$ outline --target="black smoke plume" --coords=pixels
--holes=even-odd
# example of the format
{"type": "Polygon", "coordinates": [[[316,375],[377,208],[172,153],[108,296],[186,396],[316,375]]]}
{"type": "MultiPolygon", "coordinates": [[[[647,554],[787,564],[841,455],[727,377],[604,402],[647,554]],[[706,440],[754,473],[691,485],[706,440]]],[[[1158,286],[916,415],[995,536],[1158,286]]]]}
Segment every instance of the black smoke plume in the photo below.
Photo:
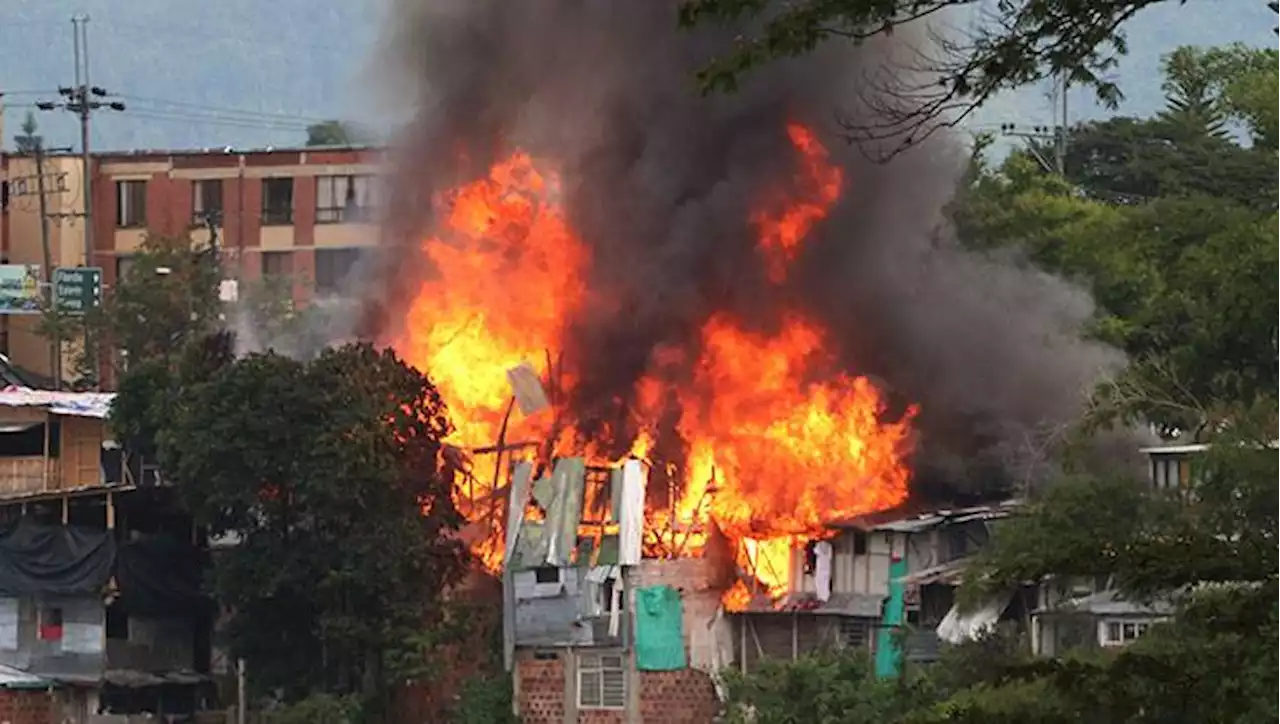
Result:
{"type": "MultiPolygon", "coordinates": [[[[1068,284],[1015,262],[962,251],[950,238],[942,215],[968,156],[960,143],[937,136],[887,164],[874,163],[833,135],[833,109],[852,115],[859,82],[926,35],[905,30],[859,47],[834,43],[802,59],[777,62],[751,75],[736,93],[702,96],[693,77],[698,66],[733,41],[729,29],[679,30],[674,3],[660,1],[506,0],[396,1],[389,19],[381,68],[386,87],[414,108],[399,137],[388,244],[404,244],[383,270],[379,298],[368,303],[367,322],[391,335],[416,281],[433,272],[424,263],[404,263],[430,225],[432,194],[480,176],[493,160],[517,147],[558,164],[571,223],[593,251],[589,284],[598,303],[570,325],[564,356],[582,377],[572,407],[586,430],[618,429],[636,381],[660,345],[684,346],[696,360],[697,330],[712,310],[729,310],[745,324],[768,328],[783,308],[799,308],[824,323],[847,371],[878,378],[896,401],[919,403],[916,490],[939,494],[982,491],[1033,475],[1048,435],[1076,417],[1087,392],[1103,369],[1119,361],[1113,351],[1079,341],[1078,329],[1093,311],[1090,297],[1068,284]],[[795,174],[797,157],[784,129],[791,119],[814,128],[846,175],[844,194],[827,219],[812,231],[786,285],[768,285],[749,218],[764,189],[795,174]]],[[[500,294],[505,280],[494,278],[494,294],[500,294]]]]}

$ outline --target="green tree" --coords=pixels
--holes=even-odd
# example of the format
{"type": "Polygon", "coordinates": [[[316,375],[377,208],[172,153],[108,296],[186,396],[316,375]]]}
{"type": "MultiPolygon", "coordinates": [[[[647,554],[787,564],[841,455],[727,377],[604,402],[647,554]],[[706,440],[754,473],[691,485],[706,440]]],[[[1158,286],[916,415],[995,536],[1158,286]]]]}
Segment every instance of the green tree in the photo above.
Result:
{"type": "Polygon", "coordinates": [[[83,344],[78,344],[75,365],[83,385],[97,384],[98,376],[98,353],[110,349],[104,361],[119,376],[132,367],[156,360],[166,365],[176,363],[189,343],[212,333],[222,326],[218,286],[221,276],[211,249],[195,243],[189,235],[171,236],[148,234],[131,259],[131,263],[105,294],[102,305],[84,314],[63,314],[54,309],[45,310],[39,329],[44,336],[59,336],[63,341],[84,340],[87,332],[92,354],[87,354],[83,344]]]}
{"type": "Polygon", "coordinates": [[[41,136],[36,133],[38,126],[37,122],[33,113],[28,111],[21,126],[22,134],[15,134],[14,138],[17,152],[20,153],[32,153],[37,148],[41,146],[43,140],[41,136]]]}
{"type": "Polygon", "coordinates": [[[1175,138],[1200,138],[1207,136],[1221,138],[1226,136],[1226,114],[1219,97],[1221,89],[1214,87],[1217,81],[1210,68],[1206,67],[1206,53],[1189,45],[1177,49],[1164,59],[1165,80],[1163,86],[1167,99],[1166,108],[1161,117],[1172,131],[1175,138]]]}
{"type": "Polygon", "coordinates": [[[307,135],[306,146],[349,146],[356,143],[357,133],[347,124],[338,120],[329,120],[307,126],[307,135]]]}
{"type": "MultiPolygon", "coordinates": [[[[974,21],[969,38],[954,42],[940,41],[931,59],[926,52],[927,80],[915,80],[920,71],[899,73],[881,92],[893,97],[883,105],[874,124],[845,126],[852,138],[873,140],[904,136],[906,145],[939,127],[953,123],[996,93],[1065,72],[1073,86],[1090,86],[1103,104],[1113,107],[1122,96],[1117,86],[1105,76],[1128,47],[1121,25],[1138,11],[1160,0],[1113,0],[1085,5],[1067,0],[1009,0],[974,21]]],[[[681,25],[717,24],[733,26],[740,34],[724,54],[711,59],[697,75],[704,91],[732,91],[745,74],[772,60],[808,54],[824,42],[859,42],[879,34],[892,34],[898,26],[957,8],[983,13],[985,9],[976,0],[922,0],[877,2],[870,0],[805,0],[787,3],[773,3],[760,0],[683,0],[679,17],[681,25]]]]}
{"type": "Polygon", "coordinates": [[[731,669],[724,672],[727,693],[726,720],[730,724],[834,724],[870,721],[892,722],[901,720],[917,708],[934,700],[934,693],[929,680],[910,667],[897,679],[876,678],[869,658],[861,650],[825,650],[791,661],[764,659],[747,675],[731,669]]]}
{"type": "Polygon", "coordinates": [[[232,651],[247,659],[256,691],[283,691],[285,700],[294,701],[316,692],[367,697],[375,708],[385,705],[388,689],[406,674],[404,663],[426,654],[405,655],[420,631],[441,619],[442,592],[457,582],[465,569],[466,551],[451,534],[461,522],[450,497],[452,482],[441,462],[441,440],[450,430],[445,408],[430,380],[388,352],[353,344],[303,363],[273,354],[251,355],[222,366],[205,381],[182,385],[171,399],[170,422],[157,436],[160,461],[198,523],[214,535],[234,531],[240,542],[215,562],[214,589],[220,601],[234,612],[228,628],[232,651]]]}

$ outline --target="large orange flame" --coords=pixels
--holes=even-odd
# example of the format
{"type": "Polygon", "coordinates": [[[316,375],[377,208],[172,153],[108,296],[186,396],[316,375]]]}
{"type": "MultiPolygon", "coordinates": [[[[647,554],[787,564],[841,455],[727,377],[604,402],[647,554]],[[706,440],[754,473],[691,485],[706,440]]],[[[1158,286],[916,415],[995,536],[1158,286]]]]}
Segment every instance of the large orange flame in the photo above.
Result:
{"type": "MultiPolygon", "coordinates": [[[[656,350],[654,373],[637,384],[634,414],[641,418],[642,432],[631,446],[631,455],[645,459],[655,443],[656,421],[673,398],[680,406],[679,432],[689,449],[678,499],[646,515],[653,539],[668,542],[670,551],[697,555],[712,522],[734,543],[741,570],[775,598],[789,589],[793,550],[804,541],[823,536],[825,521],[892,507],[906,499],[911,411],[899,421],[885,421],[882,397],[867,379],[841,373],[831,356],[823,327],[797,313],[787,312],[769,333],[745,328],[728,314],[714,314],[702,326],[701,350],[691,380],[676,386],[655,371],[680,355],[656,350]]],[[[448,442],[467,448],[491,446],[497,438],[511,394],[505,370],[527,360],[543,371],[560,346],[566,322],[588,302],[582,280],[591,260],[586,247],[570,227],[558,199],[558,178],[519,152],[493,167],[489,174],[438,199],[437,231],[424,242],[424,252],[439,274],[421,284],[394,347],[408,361],[431,375],[449,405],[456,431],[448,442]]],[[[842,191],[844,178],[810,128],[791,123],[786,129],[801,164],[791,183],[766,196],[751,218],[768,279],[782,284],[808,233],[825,218],[842,191]]],[[[494,520],[493,489],[483,470],[456,490],[460,509],[475,519],[494,520]]],[[[507,439],[541,439],[553,433],[548,416],[523,421],[517,412],[507,439]]],[[[500,531],[477,542],[473,549],[492,567],[501,563],[500,531]]],[[[726,594],[726,606],[745,607],[751,595],[742,582],[726,594]]],[[[556,370],[557,389],[572,388],[574,370],[556,370]]]]}

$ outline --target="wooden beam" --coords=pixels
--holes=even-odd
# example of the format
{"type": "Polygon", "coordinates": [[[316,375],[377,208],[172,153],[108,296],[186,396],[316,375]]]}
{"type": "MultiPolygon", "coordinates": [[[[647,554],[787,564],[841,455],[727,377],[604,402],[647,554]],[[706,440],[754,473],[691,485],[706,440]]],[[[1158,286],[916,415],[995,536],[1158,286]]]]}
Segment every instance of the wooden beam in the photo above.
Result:
{"type": "Polygon", "coordinates": [[[50,456],[51,432],[50,432],[52,416],[46,412],[44,425],[43,448],[43,483],[42,490],[46,491],[50,490],[50,456]]]}

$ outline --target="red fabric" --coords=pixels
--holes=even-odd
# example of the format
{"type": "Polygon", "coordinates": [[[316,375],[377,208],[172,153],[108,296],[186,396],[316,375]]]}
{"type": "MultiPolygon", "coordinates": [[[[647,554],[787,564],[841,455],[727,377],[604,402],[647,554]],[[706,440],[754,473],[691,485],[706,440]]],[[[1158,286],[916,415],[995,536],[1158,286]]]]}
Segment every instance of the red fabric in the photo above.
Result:
{"type": "Polygon", "coordinates": [[[39,639],[47,641],[57,641],[62,639],[63,635],[63,629],[62,625],[45,625],[40,627],[39,632],[39,639]]]}

